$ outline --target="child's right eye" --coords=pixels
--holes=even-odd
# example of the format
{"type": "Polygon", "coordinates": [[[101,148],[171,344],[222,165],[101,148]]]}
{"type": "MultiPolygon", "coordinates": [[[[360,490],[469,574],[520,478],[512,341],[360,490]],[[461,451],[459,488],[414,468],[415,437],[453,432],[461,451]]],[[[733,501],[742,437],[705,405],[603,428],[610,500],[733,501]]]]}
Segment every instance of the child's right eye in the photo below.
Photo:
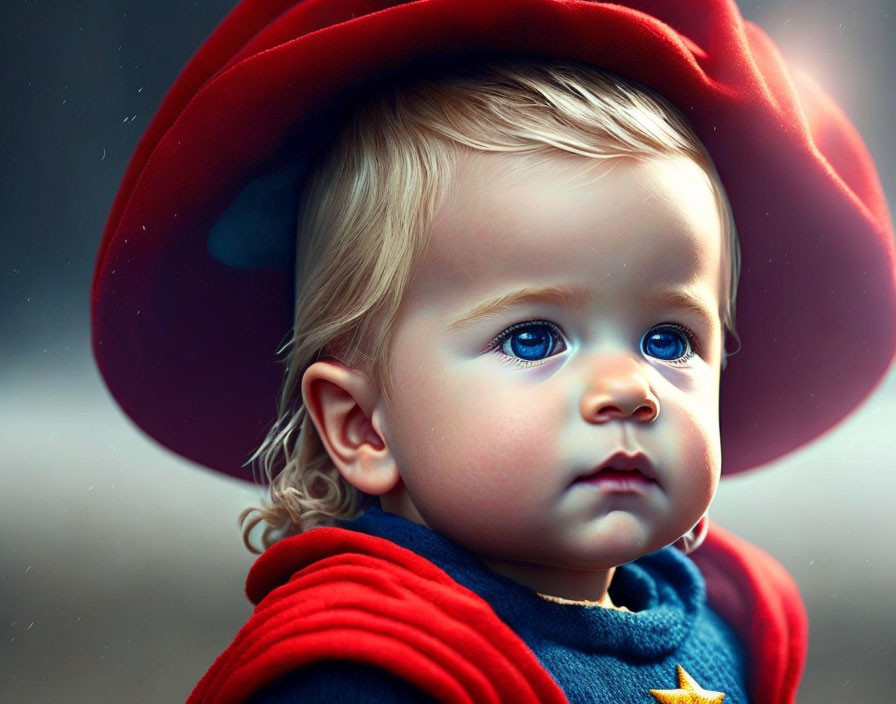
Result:
{"type": "Polygon", "coordinates": [[[527,366],[559,353],[565,351],[566,345],[559,328],[555,325],[546,321],[529,321],[516,324],[501,333],[490,343],[489,348],[519,366],[527,366]]]}

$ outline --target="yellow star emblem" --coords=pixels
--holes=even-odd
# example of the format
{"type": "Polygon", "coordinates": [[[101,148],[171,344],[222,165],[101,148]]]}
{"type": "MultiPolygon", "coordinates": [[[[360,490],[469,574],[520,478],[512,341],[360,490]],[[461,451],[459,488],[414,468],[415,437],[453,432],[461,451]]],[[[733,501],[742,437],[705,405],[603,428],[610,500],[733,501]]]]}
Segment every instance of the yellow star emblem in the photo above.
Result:
{"type": "Polygon", "coordinates": [[[648,690],[660,704],[719,704],[724,701],[725,694],[718,692],[705,690],[687,673],[681,665],[677,665],[678,683],[679,689],[671,690],[648,690]]]}

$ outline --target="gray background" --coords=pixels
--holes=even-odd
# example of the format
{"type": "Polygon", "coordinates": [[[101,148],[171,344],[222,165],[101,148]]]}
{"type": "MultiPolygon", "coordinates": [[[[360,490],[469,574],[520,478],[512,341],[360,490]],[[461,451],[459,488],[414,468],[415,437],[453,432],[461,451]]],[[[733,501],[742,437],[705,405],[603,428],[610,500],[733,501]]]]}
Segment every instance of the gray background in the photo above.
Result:
{"type": "MultiPolygon", "coordinates": [[[[2,85],[0,279],[0,702],[180,702],[250,613],[241,585],[252,558],[242,547],[236,522],[238,511],[257,500],[256,491],[186,463],[149,441],[117,410],[98,377],[88,350],[88,295],[91,272],[105,217],[134,145],[176,73],[232,4],[229,0],[130,2],[5,0],[0,8],[2,85]]],[[[891,702],[896,616],[894,552],[896,377],[892,373],[858,413],[817,443],[766,470],[723,482],[712,518],[770,551],[794,574],[804,594],[812,622],[811,653],[798,702],[891,702]]],[[[813,74],[854,120],[876,158],[892,208],[896,184],[893,130],[896,9],[893,0],[826,0],[809,3],[781,0],[740,3],[743,13],[769,31],[788,59],[813,74]]]]}

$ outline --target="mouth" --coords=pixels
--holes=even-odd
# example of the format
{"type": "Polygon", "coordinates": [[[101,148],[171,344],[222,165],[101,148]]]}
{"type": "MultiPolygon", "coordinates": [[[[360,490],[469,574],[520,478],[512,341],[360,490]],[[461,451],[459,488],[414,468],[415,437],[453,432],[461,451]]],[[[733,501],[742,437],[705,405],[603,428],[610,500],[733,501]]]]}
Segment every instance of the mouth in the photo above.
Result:
{"type": "Polygon", "coordinates": [[[620,451],[612,455],[599,465],[591,470],[575,479],[573,484],[587,484],[596,486],[609,491],[639,491],[653,484],[658,484],[653,466],[648,457],[642,452],[632,454],[620,451]]]}

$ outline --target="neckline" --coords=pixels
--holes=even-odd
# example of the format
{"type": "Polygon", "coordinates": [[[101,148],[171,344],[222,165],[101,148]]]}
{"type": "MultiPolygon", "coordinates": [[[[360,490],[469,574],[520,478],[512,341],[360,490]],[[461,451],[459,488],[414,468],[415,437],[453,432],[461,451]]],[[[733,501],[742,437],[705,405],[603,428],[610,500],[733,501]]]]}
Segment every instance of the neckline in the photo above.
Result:
{"type": "Polygon", "coordinates": [[[629,606],[631,612],[589,605],[558,603],[541,597],[533,590],[491,570],[471,551],[428,528],[373,506],[353,520],[340,522],[341,527],[387,539],[428,559],[462,585],[482,597],[509,626],[528,643],[546,641],[588,652],[630,655],[642,658],[662,658],[679,648],[693,628],[698,612],[706,601],[705,584],[699,570],[689,558],[670,546],[618,567],[610,588],[612,601],[629,606]]]}
{"type": "Polygon", "coordinates": [[[539,592],[536,593],[540,598],[560,604],[584,606],[597,606],[603,608],[615,609],[622,611],[630,612],[632,611],[623,605],[616,606],[615,604],[609,607],[603,606],[599,601],[579,600],[572,600],[539,592]]]}

